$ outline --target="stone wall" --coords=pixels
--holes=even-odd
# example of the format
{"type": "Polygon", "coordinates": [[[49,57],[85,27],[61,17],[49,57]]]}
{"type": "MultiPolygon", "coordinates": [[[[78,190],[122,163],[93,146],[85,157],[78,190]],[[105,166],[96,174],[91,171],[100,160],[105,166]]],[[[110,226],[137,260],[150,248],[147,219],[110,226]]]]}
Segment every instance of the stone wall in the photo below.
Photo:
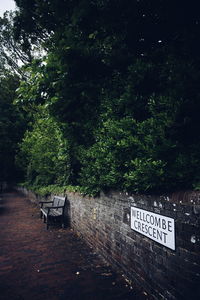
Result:
{"type": "Polygon", "coordinates": [[[177,193],[166,196],[157,196],[131,195],[112,192],[106,195],[102,193],[99,198],[85,197],[75,193],[67,193],[68,203],[68,214],[70,215],[71,227],[82,236],[93,249],[98,252],[117,270],[123,273],[128,279],[131,284],[141,286],[150,295],[155,299],[192,299],[190,300],[200,299],[200,196],[200,192],[193,192],[177,193]],[[170,249],[131,229],[131,218],[130,207],[136,207],[175,219],[175,250],[170,249]]]}

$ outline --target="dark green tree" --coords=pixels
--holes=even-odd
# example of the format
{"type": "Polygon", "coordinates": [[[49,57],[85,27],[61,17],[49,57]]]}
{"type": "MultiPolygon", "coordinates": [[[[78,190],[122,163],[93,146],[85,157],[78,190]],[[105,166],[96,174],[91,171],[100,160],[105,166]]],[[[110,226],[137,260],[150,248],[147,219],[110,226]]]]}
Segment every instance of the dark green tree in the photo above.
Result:
{"type": "Polygon", "coordinates": [[[18,86],[19,82],[19,78],[15,75],[9,74],[4,70],[4,74],[0,76],[0,171],[0,181],[17,181],[21,175],[18,171],[15,165],[15,157],[18,148],[18,144],[22,137],[24,132],[26,123],[24,117],[18,109],[13,105],[13,101],[16,95],[15,91],[18,86]]]}
{"type": "MultiPolygon", "coordinates": [[[[69,140],[73,182],[79,181],[91,190],[106,188],[130,189],[136,191],[153,191],[186,187],[190,188],[199,181],[200,172],[198,167],[200,148],[198,137],[200,126],[198,115],[200,99],[198,85],[200,74],[199,44],[200,20],[196,1],[188,2],[156,0],[152,2],[145,0],[134,1],[114,0],[88,1],[84,0],[70,1],[51,0],[47,1],[31,0],[33,1],[16,0],[19,10],[15,18],[15,29],[16,37],[34,43],[37,37],[43,41],[48,56],[40,69],[39,84],[34,86],[36,96],[31,98],[35,104],[47,104],[51,114],[64,124],[64,136],[69,140]]],[[[22,101],[31,101],[22,94],[22,101]]]]}
{"type": "Polygon", "coordinates": [[[32,58],[32,51],[31,47],[27,48],[26,45],[26,40],[20,39],[16,40],[15,37],[13,21],[15,14],[15,13],[6,11],[8,12],[4,13],[4,17],[2,19],[0,16],[0,57],[1,65],[2,65],[8,70],[10,70],[10,72],[15,73],[19,76],[22,77],[24,76],[23,72],[22,65],[24,65],[31,62],[32,58]]]}
{"type": "Polygon", "coordinates": [[[22,112],[21,108],[16,107],[13,103],[16,96],[16,90],[19,86],[20,78],[24,78],[24,74],[20,64],[29,62],[29,57],[23,50],[22,41],[15,41],[13,27],[13,14],[8,12],[4,14],[4,18],[0,18],[0,171],[0,181],[17,181],[22,174],[15,166],[15,156],[18,150],[18,144],[22,139],[26,124],[25,116],[22,112]]]}

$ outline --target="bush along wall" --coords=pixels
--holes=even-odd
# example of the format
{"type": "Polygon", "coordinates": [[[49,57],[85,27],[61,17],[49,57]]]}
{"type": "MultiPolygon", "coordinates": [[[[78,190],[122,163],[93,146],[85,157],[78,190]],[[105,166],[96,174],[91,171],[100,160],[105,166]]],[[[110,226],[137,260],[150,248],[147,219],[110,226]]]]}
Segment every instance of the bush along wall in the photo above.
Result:
{"type": "MultiPolygon", "coordinates": [[[[73,192],[66,192],[70,208],[67,213],[70,218],[72,228],[83,237],[88,244],[96,251],[100,254],[118,271],[124,274],[128,279],[131,285],[137,285],[141,287],[150,295],[155,299],[193,299],[191,300],[199,299],[200,293],[200,230],[200,192],[179,192],[168,195],[160,196],[132,194],[113,192],[107,194],[101,193],[100,197],[85,197],[80,194],[73,192]]],[[[38,198],[30,193],[26,195],[35,202],[38,198]]]]}

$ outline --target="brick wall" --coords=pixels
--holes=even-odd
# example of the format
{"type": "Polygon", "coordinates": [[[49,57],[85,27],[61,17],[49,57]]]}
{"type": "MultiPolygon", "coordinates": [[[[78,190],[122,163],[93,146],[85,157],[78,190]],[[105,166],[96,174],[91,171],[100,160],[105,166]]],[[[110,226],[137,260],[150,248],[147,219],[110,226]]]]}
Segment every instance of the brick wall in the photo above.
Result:
{"type": "Polygon", "coordinates": [[[128,279],[131,284],[142,286],[150,296],[156,299],[192,299],[190,300],[200,299],[200,196],[200,192],[181,192],[166,196],[155,196],[133,195],[112,192],[106,195],[102,193],[99,198],[85,197],[75,193],[67,193],[67,195],[70,207],[69,211],[71,224],[72,228],[81,235],[94,250],[99,252],[115,269],[123,273],[128,279]],[[169,217],[175,219],[175,240],[176,246],[175,251],[168,248],[131,229],[130,223],[131,219],[130,210],[131,207],[136,207],[169,217]]]}

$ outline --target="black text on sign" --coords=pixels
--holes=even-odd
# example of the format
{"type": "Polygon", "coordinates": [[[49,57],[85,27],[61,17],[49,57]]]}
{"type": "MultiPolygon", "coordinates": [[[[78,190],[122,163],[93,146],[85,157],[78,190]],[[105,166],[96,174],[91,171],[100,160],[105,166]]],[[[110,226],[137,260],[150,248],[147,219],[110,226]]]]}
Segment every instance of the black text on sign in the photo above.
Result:
{"type": "Polygon", "coordinates": [[[135,207],[131,207],[131,228],[136,231],[163,245],[173,250],[175,250],[175,230],[174,219],[161,215],[157,214],[141,209],[135,207]]]}

